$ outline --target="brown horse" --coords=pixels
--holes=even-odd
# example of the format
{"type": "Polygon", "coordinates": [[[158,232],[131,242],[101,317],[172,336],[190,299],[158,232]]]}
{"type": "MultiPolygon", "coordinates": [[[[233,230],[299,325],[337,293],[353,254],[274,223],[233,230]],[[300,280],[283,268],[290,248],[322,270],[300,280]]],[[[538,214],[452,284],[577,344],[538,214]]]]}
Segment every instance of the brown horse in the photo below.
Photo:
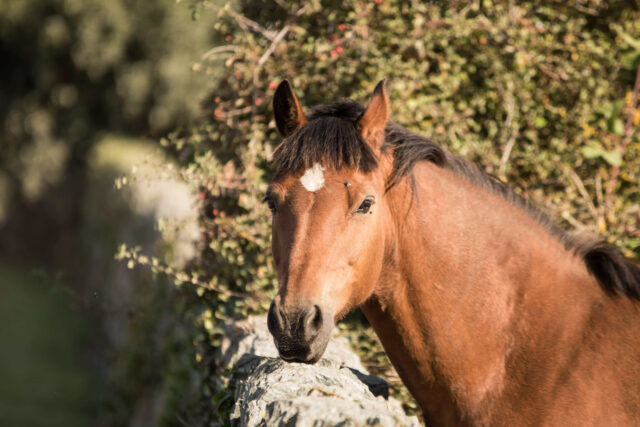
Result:
{"type": "Polygon", "coordinates": [[[640,425],[640,268],[624,260],[616,251],[601,242],[570,237],[508,187],[429,140],[388,122],[388,101],[383,82],[379,83],[367,108],[349,100],[316,107],[306,116],[286,80],[278,87],[274,99],[275,121],[284,139],[274,154],[275,176],[265,199],[273,212],[272,245],[280,286],[269,312],[269,326],[280,355],[284,360],[314,363],[322,356],[335,321],[359,305],[382,341],[392,363],[423,410],[426,422],[438,425],[640,425]]]}

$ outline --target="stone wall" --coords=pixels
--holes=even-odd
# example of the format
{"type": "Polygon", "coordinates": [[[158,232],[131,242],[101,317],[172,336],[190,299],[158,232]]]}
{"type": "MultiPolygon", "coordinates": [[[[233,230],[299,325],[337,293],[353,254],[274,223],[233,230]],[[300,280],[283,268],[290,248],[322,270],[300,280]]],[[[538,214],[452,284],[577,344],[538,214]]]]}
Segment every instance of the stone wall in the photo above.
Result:
{"type": "Polygon", "coordinates": [[[264,317],[256,317],[228,325],[226,337],[222,347],[222,358],[226,365],[235,367],[234,382],[234,404],[231,414],[231,426],[360,426],[364,425],[387,426],[420,426],[416,417],[408,417],[403,411],[399,402],[389,396],[387,383],[383,379],[369,375],[350,348],[345,338],[333,337],[322,360],[314,365],[285,362],[279,359],[264,317]]]}

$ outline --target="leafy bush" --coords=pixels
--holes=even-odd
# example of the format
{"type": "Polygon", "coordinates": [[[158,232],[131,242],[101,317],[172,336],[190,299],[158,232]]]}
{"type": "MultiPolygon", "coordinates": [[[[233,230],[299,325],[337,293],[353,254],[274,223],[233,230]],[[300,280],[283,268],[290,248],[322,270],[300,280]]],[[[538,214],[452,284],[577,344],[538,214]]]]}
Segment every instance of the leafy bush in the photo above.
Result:
{"type": "MultiPolygon", "coordinates": [[[[271,172],[269,161],[279,140],[269,104],[276,85],[287,77],[305,106],[311,106],[348,96],[365,103],[377,80],[388,77],[393,121],[432,138],[512,184],[527,197],[548,208],[563,225],[606,235],[630,257],[640,254],[639,213],[640,146],[635,129],[640,119],[640,110],[631,111],[633,82],[640,55],[640,12],[636,3],[593,0],[569,3],[553,1],[499,2],[486,1],[433,3],[395,0],[309,1],[245,0],[224,5],[203,0],[191,2],[193,15],[211,21],[224,43],[209,50],[192,68],[213,75],[216,88],[207,101],[208,118],[192,129],[181,129],[162,142],[174,155],[184,178],[201,197],[199,256],[184,270],[162,267],[162,261],[143,260],[157,270],[198,285],[189,309],[200,331],[198,339],[203,402],[225,395],[222,367],[211,370],[213,351],[221,338],[217,325],[224,319],[265,312],[277,285],[270,253],[270,215],[262,200],[271,172]],[[631,128],[625,129],[626,117],[632,117],[631,128]],[[615,167],[620,167],[619,178],[612,178],[615,167]]],[[[341,328],[349,331],[373,373],[389,374],[388,362],[359,314],[351,316],[341,328]]],[[[137,253],[125,250],[120,257],[141,261],[137,253]]],[[[402,390],[397,379],[391,378],[394,388],[402,390]]],[[[406,399],[408,409],[417,409],[406,399]]]]}

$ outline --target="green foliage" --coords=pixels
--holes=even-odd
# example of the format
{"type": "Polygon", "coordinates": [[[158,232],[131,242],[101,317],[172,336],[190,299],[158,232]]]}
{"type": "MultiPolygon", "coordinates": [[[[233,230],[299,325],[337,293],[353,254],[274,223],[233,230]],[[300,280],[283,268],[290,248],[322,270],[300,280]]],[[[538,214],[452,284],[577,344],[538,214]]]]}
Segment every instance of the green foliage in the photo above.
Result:
{"type": "MultiPolygon", "coordinates": [[[[178,131],[162,142],[175,156],[186,182],[201,196],[199,256],[183,271],[174,273],[180,282],[193,282],[199,285],[191,309],[202,335],[198,343],[199,358],[208,365],[221,338],[218,325],[221,320],[265,311],[277,285],[269,248],[270,230],[268,209],[261,203],[271,172],[269,161],[279,140],[271,114],[270,103],[276,84],[287,77],[306,107],[348,96],[365,103],[378,79],[388,77],[393,121],[430,137],[509,182],[529,198],[548,208],[564,225],[606,235],[630,257],[640,254],[639,214],[640,144],[637,130],[640,110],[630,111],[632,87],[640,53],[640,13],[635,3],[592,0],[587,6],[553,1],[501,2],[432,2],[391,0],[307,1],[246,0],[223,5],[202,0],[191,1],[193,15],[212,23],[222,43],[208,51],[193,69],[214,75],[215,87],[207,102],[208,118],[194,129],[178,131]],[[625,152],[621,152],[627,115],[634,117],[625,152]],[[619,165],[621,175],[614,181],[612,171],[619,165]]],[[[346,326],[374,372],[386,374],[388,364],[370,331],[362,329],[366,321],[355,317],[346,326]]],[[[212,369],[203,386],[203,398],[210,399],[224,387],[220,370],[212,369]]],[[[134,252],[123,251],[122,258],[139,259],[134,252]]]]}

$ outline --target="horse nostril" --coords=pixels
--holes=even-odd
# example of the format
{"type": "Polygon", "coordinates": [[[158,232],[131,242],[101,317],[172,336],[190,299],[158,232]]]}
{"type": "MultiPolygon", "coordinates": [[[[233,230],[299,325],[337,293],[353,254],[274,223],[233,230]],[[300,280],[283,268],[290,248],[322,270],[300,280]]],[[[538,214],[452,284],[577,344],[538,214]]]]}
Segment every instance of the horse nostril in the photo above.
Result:
{"type": "Polygon", "coordinates": [[[307,332],[306,335],[310,338],[315,337],[320,331],[322,327],[323,321],[322,313],[320,308],[318,305],[314,305],[307,315],[305,324],[307,332]]]}
{"type": "Polygon", "coordinates": [[[322,326],[323,320],[321,311],[319,306],[315,305],[314,307],[315,311],[315,315],[314,315],[312,323],[315,329],[319,330],[322,326]]]}
{"type": "Polygon", "coordinates": [[[272,334],[277,331],[281,331],[283,328],[283,324],[282,309],[279,307],[276,308],[276,302],[272,300],[268,314],[267,321],[268,328],[272,334]]]}

